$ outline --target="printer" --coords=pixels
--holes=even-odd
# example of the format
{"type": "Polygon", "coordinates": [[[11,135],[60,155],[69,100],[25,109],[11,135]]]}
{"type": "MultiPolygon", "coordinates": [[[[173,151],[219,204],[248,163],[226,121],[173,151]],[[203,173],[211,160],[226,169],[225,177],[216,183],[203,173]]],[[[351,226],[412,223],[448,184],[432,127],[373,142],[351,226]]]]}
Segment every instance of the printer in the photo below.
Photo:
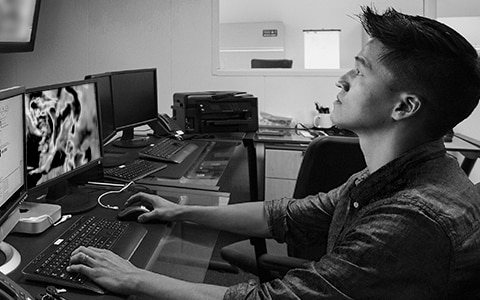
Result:
{"type": "Polygon", "coordinates": [[[227,91],[209,91],[207,92],[175,93],[173,97],[173,104],[172,106],[173,118],[186,134],[197,133],[232,132],[253,132],[258,130],[258,99],[252,95],[243,92],[227,91]]]}

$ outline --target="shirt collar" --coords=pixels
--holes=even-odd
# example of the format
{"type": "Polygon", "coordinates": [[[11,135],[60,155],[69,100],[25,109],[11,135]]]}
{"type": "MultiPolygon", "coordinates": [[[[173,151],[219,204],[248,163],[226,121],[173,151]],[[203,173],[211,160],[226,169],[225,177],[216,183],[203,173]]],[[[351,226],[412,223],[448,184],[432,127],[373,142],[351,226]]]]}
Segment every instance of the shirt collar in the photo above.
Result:
{"type": "Polygon", "coordinates": [[[351,198],[361,202],[362,205],[368,204],[364,202],[370,201],[373,197],[387,194],[390,190],[398,190],[399,186],[405,184],[409,179],[407,172],[423,162],[429,160],[439,157],[444,156],[446,152],[443,140],[439,139],[434,141],[423,144],[409,150],[399,157],[390,162],[371,174],[366,169],[359,173],[355,182],[356,186],[352,189],[350,194],[351,198]]]}

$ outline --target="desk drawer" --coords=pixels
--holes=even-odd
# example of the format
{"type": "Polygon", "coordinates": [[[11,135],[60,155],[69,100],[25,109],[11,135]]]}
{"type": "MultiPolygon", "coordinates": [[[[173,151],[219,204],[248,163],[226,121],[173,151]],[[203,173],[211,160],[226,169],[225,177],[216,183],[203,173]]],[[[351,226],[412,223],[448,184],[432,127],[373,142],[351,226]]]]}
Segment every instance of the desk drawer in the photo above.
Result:
{"type": "Polygon", "coordinates": [[[281,150],[265,149],[265,176],[268,178],[272,178],[289,179],[296,180],[301,163],[303,159],[304,152],[300,150],[281,150]]]}

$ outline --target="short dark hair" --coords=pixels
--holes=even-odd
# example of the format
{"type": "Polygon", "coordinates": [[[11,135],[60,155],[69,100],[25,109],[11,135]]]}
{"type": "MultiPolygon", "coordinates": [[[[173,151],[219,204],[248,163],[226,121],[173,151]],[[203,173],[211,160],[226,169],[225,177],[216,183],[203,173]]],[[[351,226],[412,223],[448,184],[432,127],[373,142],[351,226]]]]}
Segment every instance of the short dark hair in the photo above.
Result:
{"type": "Polygon", "coordinates": [[[368,34],[382,43],[384,48],[380,58],[382,63],[394,76],[394,87],[414,93],[422,99],[422,103],[429,109],[426,125],[432,136],[439,137],[470,115],[478,103],[480,96],[480,64],[477,52],[471,44],[461,35],[451,28],[435,20],[420,16],[412,16],[401,13],[392,8],[388,8],[383,14],[378,14],[375,8],[364,6],[362,8],[363,14],[359,16],[361,23],[368,34]]]}

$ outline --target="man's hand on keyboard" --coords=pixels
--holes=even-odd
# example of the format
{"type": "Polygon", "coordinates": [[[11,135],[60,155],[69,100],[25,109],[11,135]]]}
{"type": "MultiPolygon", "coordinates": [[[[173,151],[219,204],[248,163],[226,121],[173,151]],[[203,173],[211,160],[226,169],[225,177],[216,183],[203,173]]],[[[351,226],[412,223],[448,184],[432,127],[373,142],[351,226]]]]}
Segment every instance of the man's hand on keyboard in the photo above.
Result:
{"type": "Polygon", "coordinates": [[[159,196],[141,192],[132,196],[126,201],[125,206],[138,205],[144,205],[149,208],[152,209],[150,213],[145,213],[139,216],[138,221],[142,223],[155,220],[166,221],[174,221],[178,211],[181,206],[171,202],[159,196]]]}
{"type": "Polygon", "coordinates": [[[68,272],[74,272],[81,273],[85,275],[101,286],[113,292],[128,295],[134,292],[137,280],[142,277],[143,273],[149,272],[136,267],[128,261],[108,250],[101,249],[90,247],[86,248],[82,246],[73,251],[70,262],[71,264],[67,269],[68,272]]]}

